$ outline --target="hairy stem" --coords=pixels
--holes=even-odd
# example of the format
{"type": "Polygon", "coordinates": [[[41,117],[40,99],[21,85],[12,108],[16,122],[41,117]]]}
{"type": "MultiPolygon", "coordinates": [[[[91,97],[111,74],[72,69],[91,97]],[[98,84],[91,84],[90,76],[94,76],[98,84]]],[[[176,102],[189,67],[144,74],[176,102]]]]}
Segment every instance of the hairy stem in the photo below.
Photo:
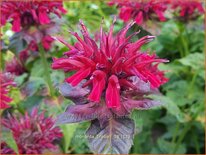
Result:
{"type": "Polygon", "coordinates": [[[42,61],[45,73],[45,78],[47,82],[49,89],[50,95],[53,96],[54,95],[53,86],[52,88],[52,83],[49,70],[49,66],[47,60],[46,61],[45,51],[41,43],[39,43],[38,46],[39,51],[42,61]]]}

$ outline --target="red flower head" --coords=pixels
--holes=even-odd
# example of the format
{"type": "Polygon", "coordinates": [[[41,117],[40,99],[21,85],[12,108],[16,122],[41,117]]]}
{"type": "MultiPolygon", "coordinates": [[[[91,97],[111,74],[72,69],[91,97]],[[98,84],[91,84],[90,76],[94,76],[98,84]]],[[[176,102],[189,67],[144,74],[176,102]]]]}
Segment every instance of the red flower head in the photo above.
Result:
{"type": "Polygon", "coordinates": [[[6,62],[5,71],[6,69],[6,71],[18,76],[19,75],[23,74],[25,71],[25,69],[19,61],[18,63],[18,61],[15,57],[10,61],[6,62]]]}
{"type": "Polygon", "coordinates": [[[1,11],[2,15],[1,22],[2,25],[5,25],[7,21],[11,21],[12,23],[12,30],[16,32],[20,31],[22,27],[23,28],[35,25],[39,25],[50,24],[51,20],[49,16],[52,12],[60,17],[61,17],[61,13],[66,13],[66,10],[64,10],[62,5],[62,1],[55,1],[57,2],[49,1],[38,1],[30,0],[28,1],[23,2],[13,1],[5,1],[1,2],[1,11]]]}
{"type": "MultiPolygon", "coordinates": [[[[27,112],[25,116],[21,116],[19,120],[15,117],[11,117],[10,115],[8,119],[2,119],[2,125],[7,128],[11,130],[15,141],[18,147],[18,152],[21,154],[41,154],[46,149],[56,149],[56,146],[54,145],[54,141],[59,139],[62,137],[62,133],[58,127],[54,127],[54,120],[50,117],[46,117],[45,118],[44,113],[38,114],[38,113],[37,109],[35,109],[31,112],[30,116],[27,112]]],[[[6,148],[4,143],[3,148],[1,153],[11,152],[7,146],[6,148]]]]}
{"type": "Polygon", "coordinates": [[[204,9],[200,1],[198,0],[183,0],[185,1],[179,0],[175,0],[173,1],[172,2],[172,9],[176,9],[177,12],[179,16],[185,19],[186,20],[193,19],[194,17],[194,19],[198,16],[204,13],[204,9]]]}
{"type": "Polygon", "coordinates": [[[12,100],[11,98],[7,96],[7,95],[9,91],[9,86],[15,86],[15,82],[14,84],[13,79],[11,75],[12,74],[6,73],[0,73],[0,99],[1,97],[0,104],[0,109],[5,109],[9,107],[9,105],[7,103],[11,102],[12,100]]]}
{"type": "MultiPolygon", "coordinates": [[[[57,37],[57,39],[65,44],[70,50],[64,54],[65,57],[54,59],[52,66],[53,69],[62,69],[66,72],[73,71],[76,73],[66,79],[66,82],[70,84],[74,88],[80,85],[83,89],[88,86],[89,92],[87,99],[91,102],[101,103],[101,100],[106,101],[107,108],[118,109],[122,106],[122,102],[126,91],[142,89],[137,86],[137,78],[143,82],[149,83],[152,89],[157,88],[168,81],[164,76],[163,72],[158,70],[158,64],[164,62],[168,61],[163,59],[158,59],[155,54],[150,55],[146,52],[141,52],[140,50],[141,46],[153,40],[155,36],[146,36],[134,42],[129,41],[136,33],[135,33],[130,36],[126,36],[127,31],[134,23],[129,24],[119,32],[115,35],[113,35],[113,29],[114,25],[111,26],[108,33],[103,32],[101,27],[99,40],[100,44],[99,47],[96,43],[90,36],[84,24],[80,22],[82,29],[81,31],[83,36],[83,40],[76,32],[71,32],[72,35],[75,36],[78,41],[73,46],[66,43],[61,39],[57,37]]],[[[79,91],[81,90],[79,87],[79,91]]]]}
{"type": "MultiPolygon", "coordinates": [[[[47,51],[52,47],[52,44],[54,40],[51,36],[47,35],[43,37],[41,41],[43,46],[46,52],[47,51]]],[[[37,42],[36,42],[33,40],[31,40],[31,41],[27,47],[22,51],[27,51],[27,53],[30,51],[38,51],[38,47],[37,42]]]]}
{"type": "Polygon", "coordinates": [[[158,17],[160,21],[165,21],[166,19],[164,15],[165,10],[166,12],[168,1],[166,0],[145,0],[141,1],[129,0],[110,0],[112,1],[108,4],[111,5],[117,4],[117,6],[120,10],[119,17],[125,22],[126,22],[130,19],[132,19],[139,25],[140,25],[145,21],[150,20],[148,19],[153,19],[158,17]]]}

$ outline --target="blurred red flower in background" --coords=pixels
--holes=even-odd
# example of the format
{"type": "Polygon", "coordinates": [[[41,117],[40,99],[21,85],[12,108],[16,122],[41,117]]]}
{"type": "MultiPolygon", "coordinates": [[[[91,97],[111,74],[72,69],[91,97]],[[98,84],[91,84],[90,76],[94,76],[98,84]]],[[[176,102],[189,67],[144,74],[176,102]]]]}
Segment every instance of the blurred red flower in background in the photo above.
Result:
{"type": "MultiPolygon", "coordinates": [[[[36,42],[33,40],[31,40],[31,41],[28,45],[24,50],[20,52],[20,59],[22,60],[26,60],[28,57],[30,52],[34,52],[38,51],[38,46],[37,42],[36,42]]],[[[45,51],[51,50],[50,49],[52,46],[52,44],[54,40],[51,36],[47,35],[43,37],[41,41],[43,47],[45,51]]]]}
{"type": "Polygon", "coordinates": [[[150,55],[146,52],[141,52],[140,50],[141,46],[153,40],[155,36],[146,36],[140,39],[133,43],[129,41],[133,36],[137,34],[138,32],[131,35],[127,37],[126,34],[128,30],[134,23],[129,24],[114,36],[113,33],[113,29],[114,25],[111,26],[108,34],[104,32],[101,27],[99,40],[100,44],[99,47],[95,42],[90,36],[84,24],[80,22],[82,29],[81,31],[83,36],[83,40],[75,31],[70,33],[77,38],[78,42],[77,41],[73,47],[59,38],[55,38],[65,44],[65,45],[71,49],[65,53],[65,57],[59,58],[54,59],[52,66],[53,69],[62,69],[66,72],[72,71],[76,71],[76,73],[66,79],[66,82],[70,83],[72,87],[76,87],[78,85],[85,79],[86,79],[82,86],[83,87],[89,86],[91,88],[89,96],[88,94],[88,99],[93,102],[101,102],[101,97],[105,98],[106,103],[108,108],[120,108],[121,96],[125,90],[135,90],[140,89],[135,85],[136,80],[132,77],[138,77],[141,81],[150,83],[151,88],[157,88],[161,85],[167,82],[163,72],[158,70],[158,64],[164,62],[168,61],[163,59],[158,59],[155,54],[150,55]]]}
{"type": "Polygon", "coordinates": [[[176,9],[175,10],[180,17],[186,20],[193,19],[194,17],[194,19],[198,16],[202,14],[204,14],[204,9],[202,4],[201,1],[197,0],[173,0],[172,2],[171,0],[172,9],[176,9]]]}
{"type": "MultiPolygon", "coordinates": [[[[46,149],[48,150],[57,149],[54,142],[62,137],[62,134],[59,127],[54,127],[54,120],[50,117],[46,117],[45,118],[44,113],[38,114],[38,109],[34,108],[31,113],[30,116],[27,112],[24,116],[21,116],[18,120],[16,117],[10,116],[1,120],[2,125],[7,128],[11,130],[15,141],[18,147],[18,152],[21,154],[41,154],[46,149]]],[[[5,142],[4,142],[2,143],[1,144],[1,153],[5,154],[6,153],[14,153],[14,151],[7,146],[5,142]]]]}
{"type": "Polygon", "coordinates": [[[145,0],[141,1],[129,0],[111,0],[109,3],[109,5],[117,5],[117,6],[120,10],[119,17],[125,22],[130,21],[128,20],[132,19],[139,25],[143,24],[145,21],[153,19],[157,19],[160,21],[165,21],[166,19],[164,15],[165,12],[168,6],[168,0],[145,0]]]}
{"type": "Polygon", "coordinates": [[[51,13],[53,13],[61,17],[61,13],[66,13],[66,10],[63,8],[62,1],[38,1],[31,0],[27,1],[20,1],[22,2],[14,1],[5,1],[1,2],[1,11],[2,15],[1,22],[2,25],[5,25],[7,21],[11,21],[12,25],[12,30],[16,32],[20,31],[22,27],[23,28],[28,27],[34,25],[40,25],[49,24],[51,21],[49,15],[51,13]]]}
{"type": "MultiPolygon", "coordinates": [[[[23,1],[19,2],[15,1],[5,1],[1,2],[1,6],[0,10],[2,14],[1,23],[1,25],[5,25],[7,21],[12,23],[12,30],[16,32],[11,38],[11,42],[15,42],[18,39],[25,43],[26,40],[26,49],[23,51],[27,51],[28,49],[32,49],[32,47],[38,50],[37,44],[42,43],[45,49],[45,50],[49,50],[50,47],[53,40],[50,36],[58,32],[60,28],[61,23],[59,19],[60,18],[62,13],[66,13],[66,11],[63,7],[63,2],[61,1],[35,1],[31,0],[27,1],[23,1]]],[[[29,52],[24,52],[23,56],[22,57],[26,58],[25,54],[29,52]]],[[[19,45],[14,45],[17,46],[19,45]]]]}
{"type": "Polygon", "coordinates": [[[0,109],[5,109],[11,107],[7,104],[13,100],[8,96],[9,88],[11,86],[15,86],[15,81],[14,83],[13,78],[11,74],[9,73],[0,73],[0,100],[1,98],[0,103],[0,109]]]}

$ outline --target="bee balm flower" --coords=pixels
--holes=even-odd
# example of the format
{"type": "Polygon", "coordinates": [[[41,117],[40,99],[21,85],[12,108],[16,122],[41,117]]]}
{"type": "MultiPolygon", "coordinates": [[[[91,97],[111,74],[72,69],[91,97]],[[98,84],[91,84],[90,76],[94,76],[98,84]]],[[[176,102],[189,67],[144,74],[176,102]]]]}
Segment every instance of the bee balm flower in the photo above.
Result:
{"type": "Polygon", "coordinates": [[[158,64],[168,61],[164,59],[160,59],[155,55],[140,51],[141,46],[153,40],[155,36],[146,36],[134,42],[130,40],[137,32],[128,36],[126,34],[128,30],[134,23],[134,22],[127,25],[115,35],[113,33],[114,23],[112,24],[108,33],[104,32],[100,27],[100,32],[98,37],[94,39],[91,38],[85,25],[80,21],[82,35],[82,39],[76,32],[71,32],[72,35],[76,37],[77,41],[73,46],[67,43],[62,38],[55,38],[67,46],[70,50],[64,53],[64,57],[60,58],[55,58],[51,68],[56,69],[61,69],[67,72],[74,71],[75,73],[64,80],[67,81],[59,86],[59,90],[62,95],[72,100],[75,104],[67,107],[66,111],[58,116],[56,124],[73,123],[87,121],[91,121],[91,125],[86,132],[90,148],[94,152],[100,154],[104,153],[107,154],[111,153],[118,154],[128,154],[132,144],[132,140],[134,136],[135,128],[134,121],[128,117],[133,109],[146,110],[161,105],[161,102],[152,99],[147,95],[158,93],[157,88],[168,81],[164,76],[164,72],[158,69],[158,64]],[[112,140],[111,146],[106,145],[112,140]],[[95,40],[99,38],[99,45],[95,40]],[[108,142],[108,138],[98,138],[101,137],[110,137],[108,142]],[[125,140],[124,136],[128,137],[126,141],[125,140]],[[114,137],[119,137],[118,140],[114,137]]]}
{"type": "Polygon", "coordinates": [[[111,26],[109,31],[110,32],[106,33],[100,28],[99,46],[89,35],[88,31],[85,26],[81,21],[80,23],[82,30],[83,39],[75,32],[71,32],[72,35],[75,36],[78,41],[73,46],[66,43],[61,39],[57,38],[57,39],[65,44],[65,45],[71,49],[67,52],[66,52],[64,57],[60,58],[55,58],[51,68],[56,69],[61,69],[66,72],[73,71],[76,73],[69,77],[64,80],[68,83],[73,87],[77,86],[83,82],[81,87],[83,88],[88,86],[89,90],[89,93],[87,97],[90,102],[100,103],[103,99],[106,103],[108,108],[120,108],[122,105],[121,101],[125,90],[135,90],[140,89],[135,85],[135,81],[133,77],[136,77],[142,81],[150,84],[151,89],[157,88],[168,81],[164,76],[163,72],[158,70],[158,64],[163,62],[167,62],[167,60],[157,58],[155,54],[150,55],[146,52],[141,52],[140,50],[141,46],[153,40],[155,36],[146,36],[134,42],[129,41],[136,33],[135,33],[130,36],[126,36],[127,31],[134,23],[129,24],[119,32],[115,35],[113,35],[113,29],[114,25],[111,26]]]}
{"type": "MultiPolygon", "coordinates": [[[[2,119],[2,125],[7,128],[11,130],[15,141],[18,147],[18,152],[21,154],[41,154],[46,149],[56,149],[56,146],[54,145],[54,141],[59,139],[62,137],[62,133],[58,127],[54,127],[54,120],[50,117],[46,117],[45,118],[44,113],[38,114],[38,113],[37,109],[35,109],[31,112],[30,116],[27,112],[25,116],[21,116],[19,120],[15,117],[10,117],[6,119],[2,119]]],[[[7,144],[3,143],[1,153],[12,152],[12,150],[5,146],[7,144]]]]}
{"type": "Polygon", "coordinates": [[[179,19],[187,20],[185,21],[192,19],[196,19],[199,15],[204,14],[204,9],[202,3],[201,5],[201,1],[197,0],[184,0],[186,1],[179,0],[175,0],[171,2],[172,4],[172,9],[176,9],[175,10],[179,16],[181,18],[179,19]]]}
{"type": "Polygon", "coordinates": [[[12,23],[12,30],[16,32],[20,31],[22,27],[23,28],[28,27],[34,25],[42,25],[51,23],[51,20],[49,16],[51,12],[59,16],[60,18],[61,14],[60,16],[61,13],[66,13],[66,10],[63,9],[62,2],[60,1],[55,2],[51,1],[36,1],[30,0],[28,1],[23,2],[25,1],[20,2],[16,1],[5,1],[1,2],[1,11],[2,15],[1,22],[2,25],[5,25],[7,21],[11,21],[12,23]]]}
{"type": "Polygon", "coordinates": [[[141,1],[129,0],[111,0],[109,3],[109,5],[114,5],[115,3],[120,10],[119,17],[125,22],[126,22],[131,19],[132,19],[139,25],[143,24],[143,22],[148,20],[155,19],[159,19],[159,21],[165,21],[166,19],[164,15],[165,12],[168,6],[167,5],[167,0],[145,0],[141,1]]]}
{"type": "Polygon", "coordinates": [[[8,103],[12,101],[12,100],[8,95],[10,85],[11,86],[15,86],[15,82],[14,84],[13,79],[11,76],[11,74],[7,73],[0,73],[0,99],[1,97],[0,104],[0,109],[4,109],[9,108],[9,107],[8,103]]]}

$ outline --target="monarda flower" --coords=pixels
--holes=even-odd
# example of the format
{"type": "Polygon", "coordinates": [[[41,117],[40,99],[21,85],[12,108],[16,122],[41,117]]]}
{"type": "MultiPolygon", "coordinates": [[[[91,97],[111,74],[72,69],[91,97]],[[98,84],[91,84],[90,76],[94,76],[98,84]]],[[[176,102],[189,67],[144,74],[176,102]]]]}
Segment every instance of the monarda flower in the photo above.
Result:
{"type": "MultiPolygon", "coordinates": [[[[50,117],[46,117],[45,118],[44,113],[38,114],[38,110],[35,108],[36,109],[32,110],[31,114],[25,113],[25,115],[20,117],[19,119],[15,117],[11,116],[2,119],[1,122],[3,126],[11,130],[14,139],[18,147],[18,152],[21,154],[41,154],[46,150],[52,150],[57,149],[57,146],[55,146],[55,141],[60,139],[62,137],[62,133],[58,127],[54,127],[54,120],[50,117]]],[[[10,152],[11,154],[12,150],[6,145],[5,141],[1,146],[1,153],[5,153],[10,152]]]]}
{"type": "Polygon", "coordinates": [[[168,6],[168,1],[166,0],[145,0],[141,1],[129,0],[111,0],[109,3],[109,5],[115,5],[115,3],[120,10],[119,17],[125,22],[129,21],[131,19],[133,20],[139,25],[143,24],[145,21],[155,19],[161,21],[165,21],[166,19],[164,14],[168,6]]]}
{"type": "Polygon", "coordinates": [[[129,115],[133,109],[148,109],[162,104],[158,101],[153,100],[147,96],[153,93],[158,93],[157,89],[168,80],[164,76],[164,72],[158,69],[158,64],[169,61],[159,58],[154,54],[150,54],[147,52],[141,52],[140,50],[141,46],[153,40],[155,36],[146,36],[134,42],[131,42],[131,38],[135,36],[138,32],[135,33],[129,36],[126,36],[127,31],[135,22],[130,23],[127,25],[114,36],[113,33],[114,23],[110,28],[109,32],[107,33],[100,29],[99,44],[91,38],[85,25],[80,20],[80,22],[83,39],[75,32],[70,33],[78,40],[73,46],[66,42],[61,38],[56,37],[56,39],[66,45],[70,50],[64,53],[64,57],[60,58],[55,58],[51,68],[56,69],[60,69],[66,72],[75,72],[73,75],[65,79],[66,83],[63,83],[59,88],[62,95],[72,100],[76,105],[71,105],[65,110],[67,111],[59,116],[58,115],[57,124],[79,122],[92,120],[91,126],[87,131],[88,139],[91,149],[97,153],[103,153],[104,149],[108,154],[112,149],[114,154],[124,154],[128,153],[131,146],[134,132],[134,123],[129,117],[129,115]],[[105,138],[100,136],[110,137],[111,139],[105,138]],[[127,136],[127,141],[122,137],[127,136]],[[112,133],[112,137],[108,135],[112,133]],[[115,139],[116,135],[119,139],[115,139]],[[109,142],[111,145],[107,145],[109,142]]]}
{"type": "Polygon", "coordinates": [[[44,1],[46,0],[40,1],[29,0],[27,1],[18,2],[16,1],[5,1],[1,2],[1,6],[0,10],[2,14],[1,23],[1,25],[5,25],[7,21],[12,23],[12,30],[16,33],[11,37],[10,42],[14,43],[14,48],[18,49],[17,53],[24,49],[26,45],[27,46],[30,46],[30,44],[36,44],[36,45],[40,43],[48,50],[52,41],[48,41],[48,37],[58,32],[61,24],[60,18],[63,13],[66,13],[66,10],[64,10],[62,1],[44,1]],[[22,44],[22,48],[22,49],[18,48],[21,46],[17,47],[17,44],[22,44]],[[25,41],[27,44],[25,45],[25,41]]]}
{"type": "Polygon", "coordinates": [[[182,20],[186,21],[190,20],[195,19],[199,16],[203,14],[204,14],[204,9],[202,4],[201,1],[197,0],[183,0],[185,1],[179,0],[173,0],[175,1],[171,1],[172,9],[174,9],[176,14],[176,16],[177,16],[182,20]]]}
{"type": "Polygon", "coordinates": [[[15,81],[14,83],[13,78],[11,74],[7,73],[0,73],[0,109],[5,109],[11,107],[7,104],[13,100],[8,96],[9,88],[9,87],[14,86],[15,86],[15,81]]]}
{"type": "Polygon", "coordinates": [[[31,0],[19,2],[17,1],[6,1],[6,0],[1,2],[1,14],[2,12],[1,23],[3,25],[5,25],[7,21],[11,21],[12,25],[12,30],[16,32],[20,31],[22,27],[23,28],[28,27],[36,25],[43,25],[51,23],[50,14],[53,13],[61,17],[61,13],[66,13],[66,10],[63,8],[62,1],[57,1],[55,2],[51,1],[47,1],[41,0],[43,1],[37,1],[31,0]]]}
{"type": "Polygon", "coordinates": [[[74,46],[65,43],[71,50],[65,53],[65,57],[57,59],[54,59],[52,66],[53,69],[61,69],[67,72],[70,71],[76,71],[75,74],[67,78],[65,81],[75,87],[79,85],[81,81],[86,80],[82,87],[88,86],[91,88],[90,93],[88,96],[88,101],[100,103],[102,96],[107,103],[108,108],[119,108],[121,104],[120,105],[120,101],[121,91],[124,90],[137,89],[133,82],[132,77],[136,76],[141,80],[145,82],[149,82],[152,88],[157,88],[168,80],[163,76],[163,72],[159,71],[157,67],[159,63],[163,62],[167,62],[167,60],[157,58],[155,54],[150,55],[146,52],[141,52],[140,49],[142,45],[149,42],[154,39],[154,36],[146,36],[140,39],[133,43],[129,41],[133,35],[126,37],[127,30],[131,27],[133,23],[130,23],[115,36],[113,36],[113,25],[112,25],[108,34],[100,30],[100,45],[98,46],[92,38],[90,38],[89,34],[85,26],[81,23],[83,36],[84,40],[75,32],[70,33],[77,38],[78,42],[76,42],[74,46]]]}

